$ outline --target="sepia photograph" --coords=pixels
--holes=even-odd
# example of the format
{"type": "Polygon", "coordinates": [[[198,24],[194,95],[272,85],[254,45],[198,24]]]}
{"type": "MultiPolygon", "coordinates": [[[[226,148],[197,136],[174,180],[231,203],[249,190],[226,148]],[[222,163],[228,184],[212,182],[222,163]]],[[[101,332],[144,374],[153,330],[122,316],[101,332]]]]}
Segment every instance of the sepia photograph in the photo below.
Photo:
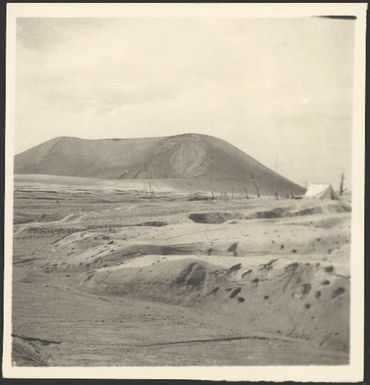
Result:
{"type": "Polygon", "coordinates": [[[197,379],[350,381],[362,379],[363,355],[363,239],[365,68],[365,4],[15,4],[7,5],[7,92],[5,234],[5,315],[3,372],[10,377],[175,378],[197,379]]]}

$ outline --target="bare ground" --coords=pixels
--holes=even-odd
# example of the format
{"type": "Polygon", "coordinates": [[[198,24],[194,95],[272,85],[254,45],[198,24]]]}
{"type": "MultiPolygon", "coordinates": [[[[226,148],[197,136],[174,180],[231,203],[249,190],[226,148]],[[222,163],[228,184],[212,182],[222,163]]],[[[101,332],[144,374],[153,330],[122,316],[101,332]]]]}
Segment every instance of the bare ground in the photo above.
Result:
{"type": "Polygon", "coordinates": [[[16,180],[14,220],[13,291],[13,363],[20,366],[199,365],[264,365],[343,364],[349,361],[349,289],[350,203],[342,201],[251,199],[235,196],[233,200],[216,199],[198,200],[189,199],[189,195],[162,190],[153,198],[137,189],[125,190],[122,180],[118,186],[73,185],[54,177],[53,182],[38,179],[16,180]]]}

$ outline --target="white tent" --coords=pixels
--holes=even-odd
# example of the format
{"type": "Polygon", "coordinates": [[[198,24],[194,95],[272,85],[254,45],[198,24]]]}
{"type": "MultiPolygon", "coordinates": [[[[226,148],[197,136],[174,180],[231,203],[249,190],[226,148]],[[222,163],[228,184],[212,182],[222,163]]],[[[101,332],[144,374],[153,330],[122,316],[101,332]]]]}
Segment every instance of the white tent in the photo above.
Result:
{"type": "Polygon", "coordinates": [[[307,188],[307,190],[304,196],[306,198],[328,199],[338,199],[338,196],[330,184],[309,184],[307,188]]]}

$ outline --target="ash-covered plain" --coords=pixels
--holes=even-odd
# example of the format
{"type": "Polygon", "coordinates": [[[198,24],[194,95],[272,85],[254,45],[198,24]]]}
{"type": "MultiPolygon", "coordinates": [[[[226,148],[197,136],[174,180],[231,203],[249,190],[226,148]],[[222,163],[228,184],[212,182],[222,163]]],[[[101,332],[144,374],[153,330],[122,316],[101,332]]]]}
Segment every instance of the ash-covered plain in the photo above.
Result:
{"type": "Polygon", "coordinates": [[[185,190],[185,181],[176,185],[173,180],[157,179],[107,180],[45,175],[15,175],[14,234],[12,319],[13,347],[12,356],[13,364],[19,366],[88,366],[269,365],[346,364],[349,356],[350,236],[351,205],[349,196],[337,200],[303,199],[277,199],[272,196],[246,196],[242,191],[226,195],[220,192],[191,193],[185,190]]]}

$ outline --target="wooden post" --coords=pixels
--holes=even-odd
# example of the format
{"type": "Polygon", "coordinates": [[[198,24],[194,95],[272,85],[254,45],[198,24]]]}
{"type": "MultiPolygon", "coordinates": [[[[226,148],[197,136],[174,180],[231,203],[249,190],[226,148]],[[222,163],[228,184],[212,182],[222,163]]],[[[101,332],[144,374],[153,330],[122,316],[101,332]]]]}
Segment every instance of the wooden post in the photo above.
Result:
{"type": "Polygon", "coordinates": [[[244,185],[245,197],[247,199],[249,199],[247,187],[245,186],[244,185]]]}
{"type": "Polygon", "coordinates": [[[339,191],[339,195],[342,196],[344,191],[344,181],[345,177],[343,172],[341,175],[340,184],[339,191]]]}
{"type": "Polygon", "coordinates": [[[260,192],[256,181],[252,172],[250,175],[256,189],[257,195],[259,199],[260,197],[260,192]]]}

